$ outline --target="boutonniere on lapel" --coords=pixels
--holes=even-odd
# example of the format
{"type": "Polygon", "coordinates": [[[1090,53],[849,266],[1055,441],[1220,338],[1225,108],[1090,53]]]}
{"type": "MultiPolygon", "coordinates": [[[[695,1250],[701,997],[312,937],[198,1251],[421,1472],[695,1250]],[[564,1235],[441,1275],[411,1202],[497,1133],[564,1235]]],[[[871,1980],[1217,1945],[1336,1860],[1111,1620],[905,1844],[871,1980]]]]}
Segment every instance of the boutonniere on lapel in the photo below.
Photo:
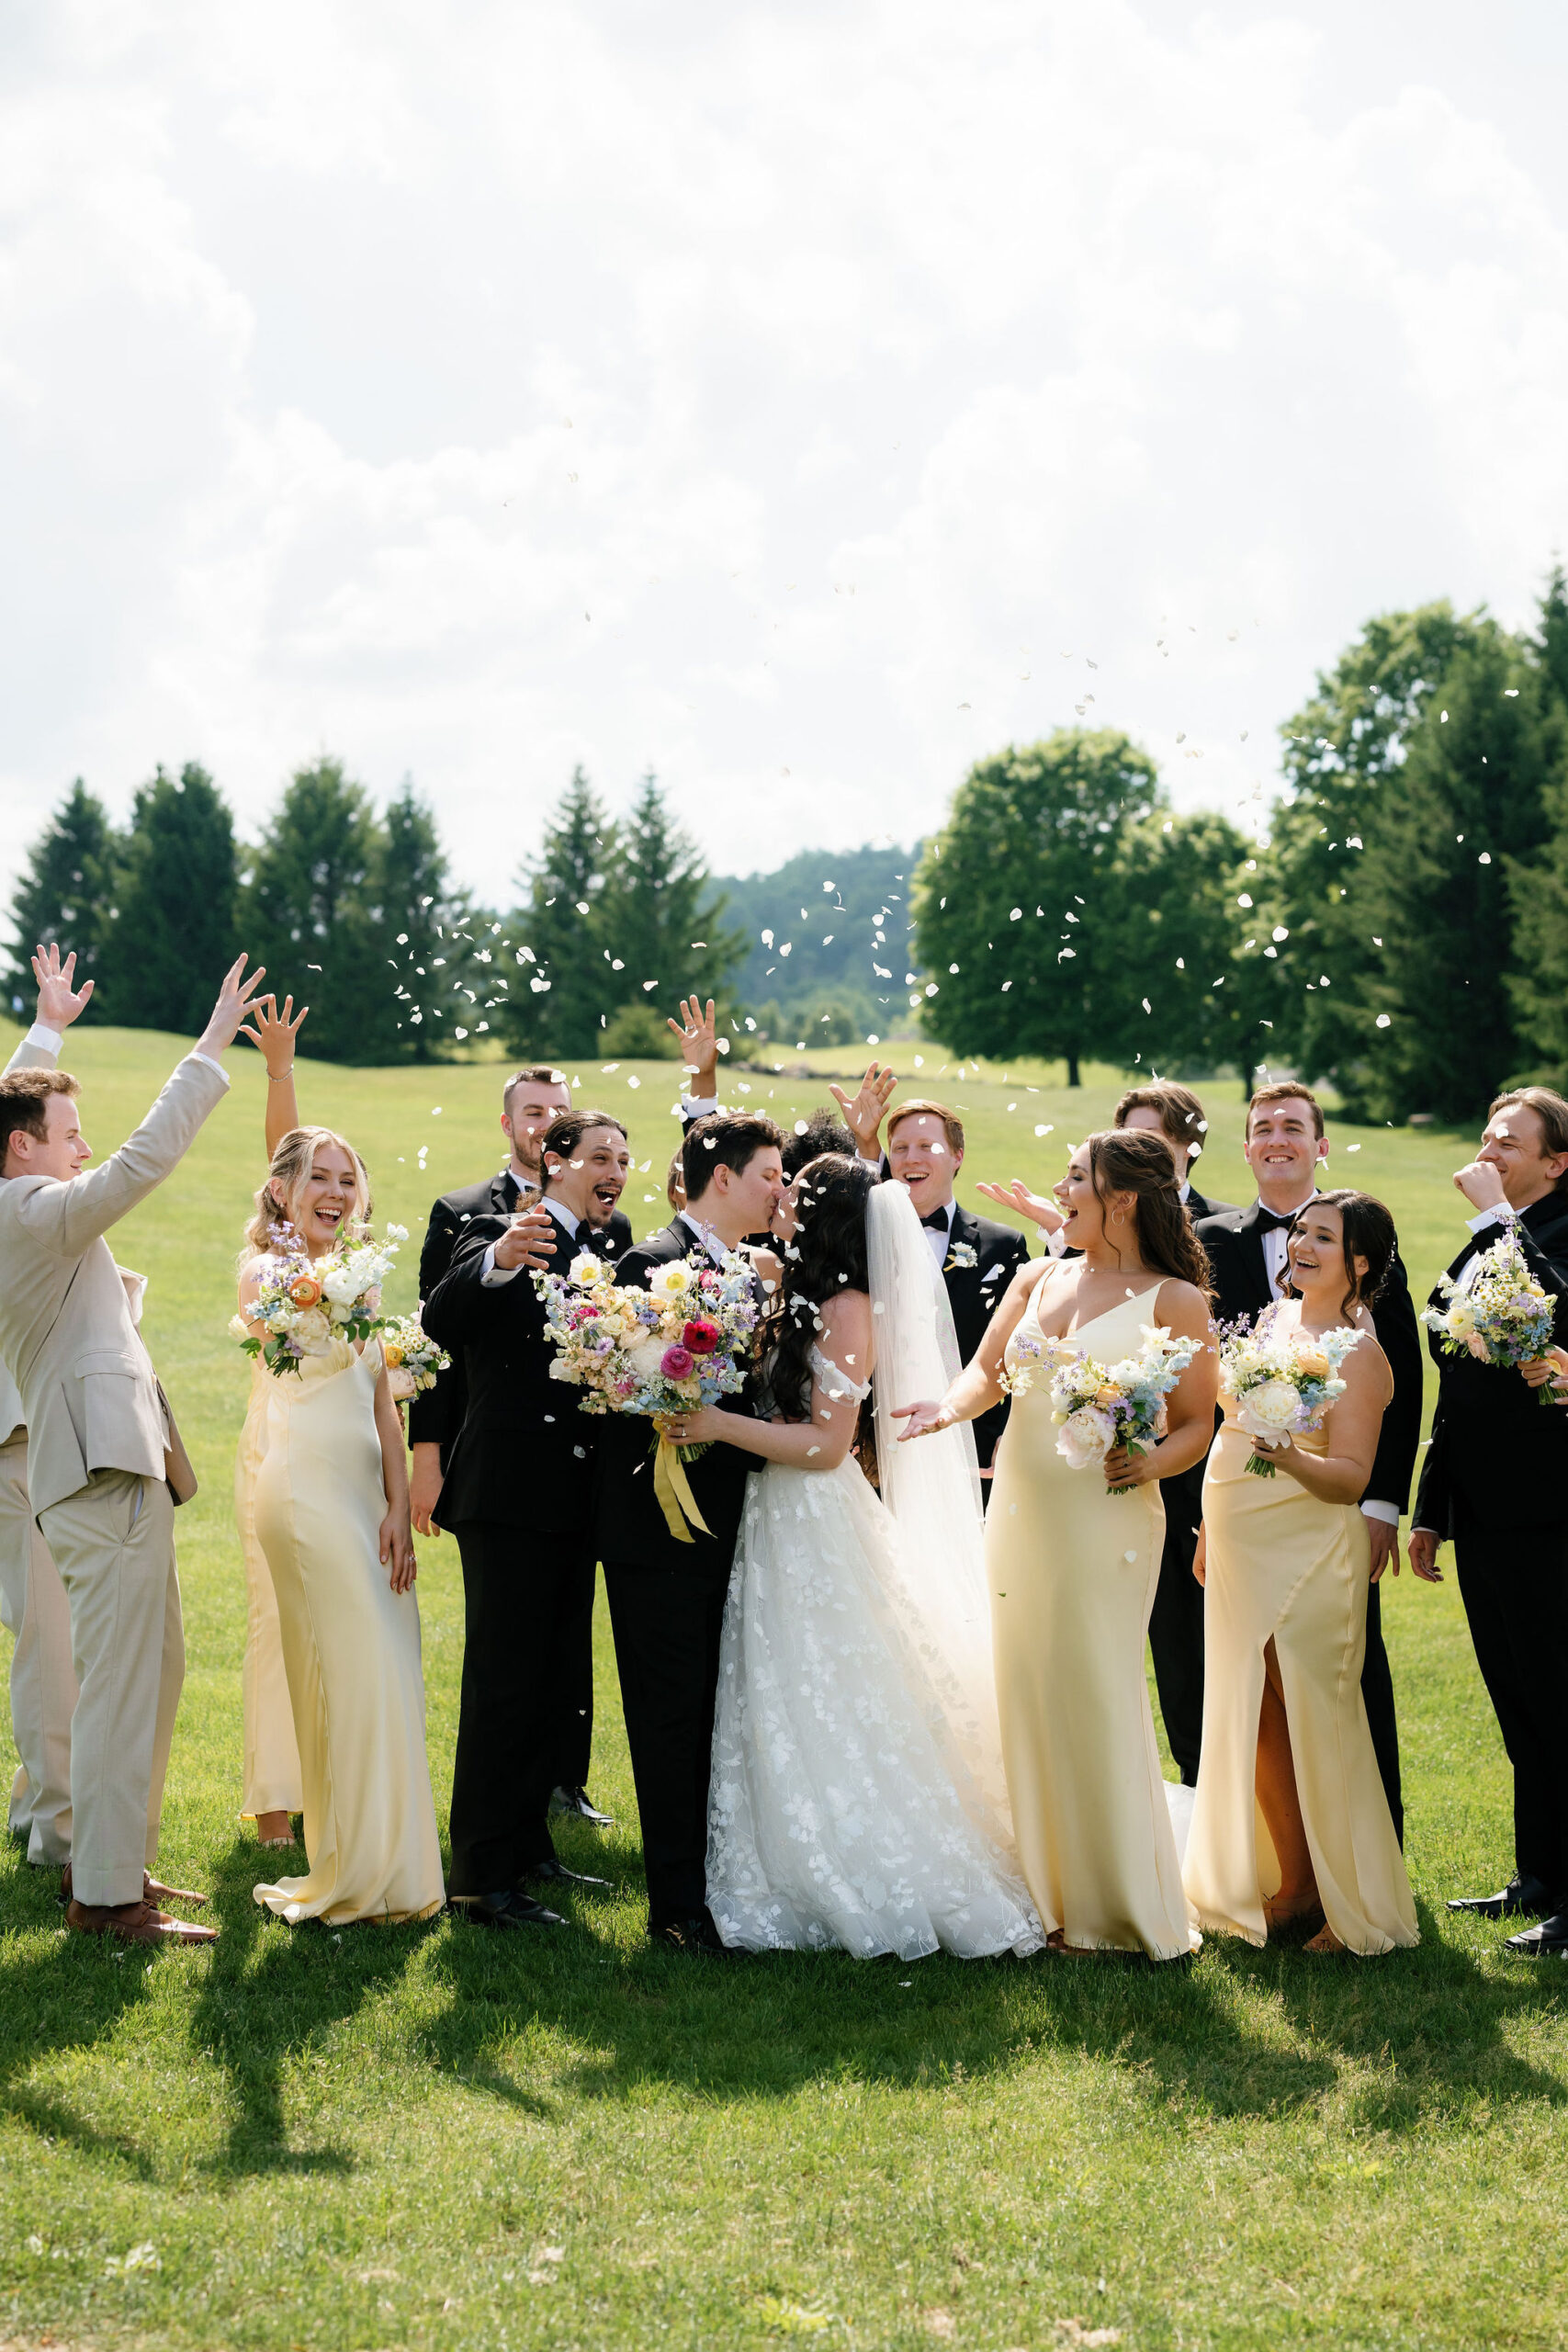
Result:
{"type": "Polygon", "coordinates": [[[972,1270],[977,1265],[977,1255],[974,1245],[955,1241],[951,1246],[942,1268],[943,1274],[957,1270],[972,1270]]]}

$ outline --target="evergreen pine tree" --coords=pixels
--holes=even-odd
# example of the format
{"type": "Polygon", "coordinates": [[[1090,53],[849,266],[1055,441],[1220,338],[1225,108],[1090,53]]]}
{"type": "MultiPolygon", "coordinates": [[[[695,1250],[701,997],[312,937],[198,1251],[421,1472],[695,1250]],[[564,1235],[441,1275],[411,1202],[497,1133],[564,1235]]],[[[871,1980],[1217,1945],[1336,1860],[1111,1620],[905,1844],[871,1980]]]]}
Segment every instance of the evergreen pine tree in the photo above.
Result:
{"type": "Polygon", "coordinates": [[[599,911],[600,961],[609,958],[619,1005],[643,1007],[694,991],[702,997],[719,996],[746,951],[745,936],[724,923],[725,899],[712,895],[708,869],[699,851],[672,817],[662,788],[651,773],[643,778],[632,813],[616,833],[618,854],[599,911]]]}
{"type": "Polygon", "coordinates": [[[1528,1055],[1514,1024],[1513,1005],[1522,980],[1515,956],[1510,881],[1517,899],[1522,868],[1535,865],[1548,829],[1548,788],[1562,771],[1564,718],[1533,649],[1488,622],[1455,652],[1410,741],[1397,792],[1384,802],[1377,842],[1367,853],[1362,878],[1369,915],[1376,910],[1382,973],[1369,984],[1362,1040],[1368,1100],[1374,1115],[1401,1122],[1415,1111],[1461,1125],[1472,1122],[1528,1055]]]}
{"type": "MultiPolygon", "coordinates": [[[[372,1057],[376,1039],[385,1034],[396,980],[385,959],[378,894],[386,840],[362,787],[346,778],[341,760],[324,758],[295,773],[254,854],[242,924],[250,953],[266,967],[268,987],[311,1007],[301,1045],[314,1057],[350,1063],[372,1057]]],[[[426,973],[416,972],[412,987],[425,981],[426,973]]],[[[422,994],[415,1001],[423,1014],[427,1001],[422,994]]]]}
{"type": "Polygon", "coordinates": [[[36,945],[57,943],[64,953],[76,953],[76,982],[92,976],[98,985],[82,1020],[124,1020],[124,1008],[110,1007],[105,987],[105,951],[112,930],[117,838],[102,805],[79,777],[30,849],[27,869],[16,887],[9,911],[14,934],[3,982],[14,1012],[23,1010],[35,989],[29,959],[36,945]]]}
{"type": "Polygon", "coordinates": [[[388,807],[383,820],[376,924],[386,985],[374,1003],[373,1030],[362,1059],[428,1061],[438,1048],[490,1028],[491,946],[474,936],[474,912],[469,894],[451,888],[448,864],[433,812],[408,781],[388,807]]]}
{"type": "Polygon", "coordinates": [[[604,921],[619,850],[617,833],[579,765],[537,856],[524,873],[525,903],[511,920],[514,963],[509,973],[504,1033],[513,1050],[523,1057],[577,1055],[592,1052],[621,1000],[626,960],[609,942],[604,921]]]}
{"type": "Polygon", "coordinates": [[[197,764],[186,763],[176,779],[160,769],[136,794],[130,827],[122,845],[117,896],[118,910],[104,950],[106,994],[115,1020],[125,1025],[186,1033],[201,1028],[209,1007],[216,978],[237,955],[238,860],[231,814],[209,774],[197,764]]]}
{"type": "MultiPolygon", "coordinates": [[[[1534,1057],[1543,1074],[1560,1086],[1568,1081],[1568,763],[1561,757],[1545,787],[1546,837],[1533,858],[1509,862],[1508,887],[1515,928],[1514,946],[1517,969],[1507,982],[1524,1063],[1534,1057]]],[[[1561,738],[1568,733],[1568,588],[1562,567],[1556,566],[1543,595],[1538,643],[1544,688],[1549,695],[1561,738]]]]}

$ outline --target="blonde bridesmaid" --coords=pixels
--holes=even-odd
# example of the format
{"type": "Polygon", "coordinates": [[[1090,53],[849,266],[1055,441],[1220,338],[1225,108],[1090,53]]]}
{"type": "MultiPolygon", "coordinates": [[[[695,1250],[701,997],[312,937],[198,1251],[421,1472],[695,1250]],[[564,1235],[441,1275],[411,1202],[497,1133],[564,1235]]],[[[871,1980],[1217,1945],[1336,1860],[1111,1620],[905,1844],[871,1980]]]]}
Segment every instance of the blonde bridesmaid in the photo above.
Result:
{"type": "Polygon", "coordinates": [[[1394,1255],[1394,1225],[1382,1203],[1355,1191],[1317,1194],[1297,1216],[1287,1248],[1292,1295],[1267,1312],[1308,1337],[1350,1327],[1359,1336],[1339,1368],[1346,1385],[1321,1425],[1273,1452],[1273,1479],[1247,1472],[1252,1440],[1236,1425],[1233,1400],[1210,1459],[1195,1572],[1205,1584],[1206,1674],[1201,1756],[1184,1879],[1202,1926],[1262,1944],[1269,1931],[1292,1921],[1317,1928],[1306,1950],[1368,1956],[1418,1942],[1415,1907],[1371,1737],[1360,1686],[1371,1563],[1367,1523],[1359,1509],[1393,1383],[1369,1312],[1394,1255]]]}
{"type": "MultiPolygon", "coordinates": [[[[268,1849],[287,1849],[296,1843],[290,1816],[300,1813],[303,1803],[301,1772],[288,1692],[276,1595],[255,1527],[255,1488],[265,1445],[267,1395],[273,1378],[257,1361],[236,1457],[234,1487],[235,1516],[246,1580],[247,1628],[242,1676],[243,1722],[243,1776],[241,1817],[254,1819],[259,1843],[268,1849]]],[[[242,1031],[261,1050],[266,1068],[265,1144],[269,1162],[283,1138],[299,1125],[293,1072],[297,1036],[309,1008],[295,1016],[289,996],[280,1015],[274,996],[258,1001],[254,1023],[242,1031]]]]}
{"type": "MultiPolygon", "coordinates": [[[[441,1908],[445,1892],[425,1746],[425,1711],[404,1439],[378,1340],[357,1347],[340,1338],[287,1376],[269,1375],[254,1500],[255,1531],[272,1581],[301,1773],[307,1872],[254,1887],[254,1899],[291,1923],[316,1917],[333,1925],[423,1917],[441,1908]]],[[[312,1259],[322,1257],[370,1211],[364,1163],[341,1135],[310,1126],[285,1135],[256,1199],[240,1296],[243,1315],[254,1302],[264,1257],[282,1246],[287,1227],[312,1259]]]]}
{"type": "Polygon", "coordinates": [[[1216,1380],[1203,1258],[1180,1200],[1171,1153],[1158,1135],[1124,1129],[1094,1135],[1078,1148],[1055,1192],[1075,1258],[1032,1262],[1014,1276],[977,1354],[937,1408],[917,1408],[910,1433],[976,1417],[1001,1396],[1003,1373],[1032,1359],[1045,1340],[1063,1339],[1108,1365],[1137,1351],[1149,1325],[1204,1341],[1168,1400],[1166,1435],[1142,1457],[1111,1453],[1101,1470],[1071,1468],[1057,1451],[1047,1374],[1014,1397],[998,1460],[985,1535],[1002,1746],[1017,1846],[1030,1893],[1057,1951],[1128,1951],[1163,1961],[1188,1954],[1201,1943],[1186,1901],[1148,1694],[1144,1652],[1165,1536],[1159,1483],[1199,1462],[1213,1432],[1216,1380]]]}

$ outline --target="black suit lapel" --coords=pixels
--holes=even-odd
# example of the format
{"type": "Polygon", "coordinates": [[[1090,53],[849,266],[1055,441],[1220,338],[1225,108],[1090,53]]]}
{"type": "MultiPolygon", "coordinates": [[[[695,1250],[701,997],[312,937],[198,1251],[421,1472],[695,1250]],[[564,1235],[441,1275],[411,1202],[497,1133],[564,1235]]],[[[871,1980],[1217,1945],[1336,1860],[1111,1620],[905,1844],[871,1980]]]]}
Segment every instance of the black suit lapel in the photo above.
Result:
{"type": "Polygon", "coordinates": [[[1237,1250],[1247,1287],[1255,1295],[1258,1304],[1252,1312],[1259,1313],[1275,1300],[1264,1250],[1260,1202],[1255,1202],[1239,1218],[1236,1228],[1237,1250]]]}

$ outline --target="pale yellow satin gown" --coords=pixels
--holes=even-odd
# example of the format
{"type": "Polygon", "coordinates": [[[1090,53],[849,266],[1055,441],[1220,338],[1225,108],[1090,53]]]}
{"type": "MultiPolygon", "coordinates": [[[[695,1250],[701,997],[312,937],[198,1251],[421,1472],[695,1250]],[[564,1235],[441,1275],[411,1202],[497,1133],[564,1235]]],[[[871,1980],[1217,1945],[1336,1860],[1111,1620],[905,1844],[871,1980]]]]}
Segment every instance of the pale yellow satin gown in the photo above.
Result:
{"type": "Polygon", "coordinates": [[[255,1528],[256,1486],[265,1450],[270,1391],[277,1385],[274,1375],[257,1361],[234,1467],[235,1515],[246,1579],[247,1629],[242,1677],[243,1717],[243,1777],[241,1815],[251,1818],[271,1812],[300,1813],[303,1804],[302,1778],[284,1660],[281,1631],[272,1577],[255,1528]]]}
{"type": "MultiPolygon", "coordinates": [[[[1156,1481],[1111,1497],[1099,1469],[1072,1469],[1057,1452],[1046,1375],[1013,1401],[998,1455],[986,1536],[1002,1747],[1017,1847],[1027,1885],[1043,1922],[1075,1949],[1141,1951],[1158,1960],[1187,1954],[1201,1943],[1186,1901],[1155,1734],[1144,1659],[1146,1633],[1158,1580],[1166,1519],[1156,1481]]],[[[1137,1351],[1159,1286],[1157,1282],[1072,1333],[1073,1343],[1106,1364],[1137,1351]]],[[[1014,1363],[1020,1340],[1037,1336],[1041,1283],[1007,1351],[1014,1363]]]]}
{"type": "Polygon", "coordinates": [[[307,1875],[254,1887],[255,1899],[291,1922],[315,1917],[333,1925],[423,1917],[440,1908],[445,1890],[426,1753],[420,1623],[414,1589],[395,1595],[378,1554],[378,1530],[387,1510],[373,1399],[382,1353],[374,1341],[359,1355],[340,1340],[330,1356],[306,1358],[299,1376],[269,1377],[264,1453],[255,1486],[255,1526],[275,1590],[302,1777],[307,1875]]]}
{"type": "MultiPolygon", "coordinates": [[[[1358,1505],[1322,1502],[1282,1471],[1270,1479],[1245,1471],[1252,1441],[1228,1419],[1211,1453],[1203,1491],[1207,1547],[1205,1599],[1205,1689],[1200,1771],[1185,1863],[1185,1884],[1203,1927],[1262,1945],[1267,1934],[1262,1903],[1280,1886],[1280,1865],[1254,1791],[1266,1645],[1273,1637],[1280,1673],[1299,1801],[1324,1912],[1331,1930],[1351,1952],[1365,1957],[1419,1941],[1413,1899],[1373,1750],[1361,1690],[1371,1563],[1368,1525],[1358,1505]]],[[[1325,1438],[1310,1432],[1295,1443],[1321,1453],[1325,1438]]]]}

